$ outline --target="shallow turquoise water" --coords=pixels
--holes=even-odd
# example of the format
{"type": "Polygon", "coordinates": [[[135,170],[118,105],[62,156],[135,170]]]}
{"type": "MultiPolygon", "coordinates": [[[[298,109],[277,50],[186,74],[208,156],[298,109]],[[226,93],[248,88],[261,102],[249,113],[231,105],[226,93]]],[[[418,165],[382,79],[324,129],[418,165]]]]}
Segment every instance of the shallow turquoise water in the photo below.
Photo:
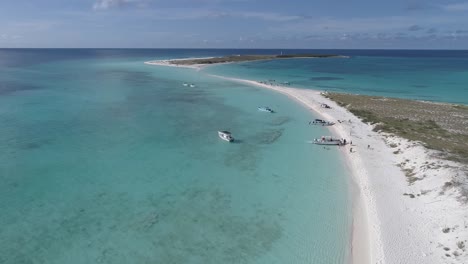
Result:
{"type": "Polygon", "coordinates": [[[362,56],[354,55],[349,58],[317,59],[297,59],[262,61],[224,65],[206,68],[207,72],[235,77],[264,81],[273,79],[279,82],[290,82],[291,86],[297,87],[358,94],[386,96],[430,101],[468,104],[468,54],[462,54],[458,56],[445,56],[443,51],[434,51],[435,55],[440,53],[440,57],[423,56],[403,57],[362,56]]]}
{"type": "Polygon", "coordinates": [[[142,60],[130,57],[106,59],[97,58],[82,60],[64,59],[25,66],[4,67],[0,77],[2,85],[0,96],[0,209],[0,263],[307,263],[344,263],[348,254],[350,217],[350,206],[346,168],[342,164],[336,149],[327,150],[306,144],[306,140],[328,133],[323,127],[309,127],[307,123],[312,117],[308,111],[282,95],[213,78],[191,70],[143,65],[142,60]],[[229,129],[239,141],[231,145],[217,138],[218,129],[229,129]],[[267,105],[276,110],[276,115],[256,111],[258,105],[267,105]],[[182,86],[184,81],[196,83],[196,89],[182,86]]]}

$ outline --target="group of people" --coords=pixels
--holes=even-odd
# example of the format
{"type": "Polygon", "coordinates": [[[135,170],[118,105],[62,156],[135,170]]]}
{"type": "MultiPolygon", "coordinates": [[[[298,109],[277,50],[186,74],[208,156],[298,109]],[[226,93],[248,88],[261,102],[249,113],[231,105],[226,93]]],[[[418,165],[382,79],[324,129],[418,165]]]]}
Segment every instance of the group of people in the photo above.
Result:
{"type": "MultiPolygon", "coordinates": [[[[340,123],[346,122],[346,120],[336,120],[340,123]]],[[[351,119],[349,119],[348,122],[351,123],[351,119]]]]}
{"type": "MultiPolygon", "coordinates": [[[[353,149],[351,146],[350,151],[350,153],[353,153],[353,149]]],[[[368,144],[367,149],[370,149],[370,145],[369,146],[368,144]]],[[[353,142],[349,143],[352,144],[352,143],[353,142]]]]}

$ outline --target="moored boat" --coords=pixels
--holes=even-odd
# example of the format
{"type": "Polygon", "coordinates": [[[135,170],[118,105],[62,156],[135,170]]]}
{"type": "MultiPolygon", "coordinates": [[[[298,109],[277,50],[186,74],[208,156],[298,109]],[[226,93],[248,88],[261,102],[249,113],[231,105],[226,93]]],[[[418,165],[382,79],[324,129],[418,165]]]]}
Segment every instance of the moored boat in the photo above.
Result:
{"type": "Polygon", "coordinates": [[[183,86],[188,86],[189,84],[185,82],[184,81],[183,86]]]}
{"type": "Polygon", "coordinates": [[[313,125],[330,126],[334,125],[336,123],[328,121],[327,121],[320,119],[316,119],[313,121],[309,122],[309,124],[313,125]]]}
{"type": "Polygon", "coordinates": [[[267,107],[258,107],[258,110],[261,111],[270,113],[274,113],[274,112],[271,108],[267,107]]]}
{"type": "Polygon", "coordinates": [[[195,86],[195,84],[190,84],[189,86],[192,88],[196,87],[195,86]]]}
{"type": "Polygon", "coordinates": [[[218,136],[222,139],[229,142],[233,142],[234,140],[234,139],[229,131],[218,131],[218,136]]]}
{"type": "Polygon", "coordinates": [[[337,139],[330,136],[322,136],[321,138],[317,138],[312,141],[308,142],[311,143],[319,145],[346,145],[346,139],[337,139]]]}

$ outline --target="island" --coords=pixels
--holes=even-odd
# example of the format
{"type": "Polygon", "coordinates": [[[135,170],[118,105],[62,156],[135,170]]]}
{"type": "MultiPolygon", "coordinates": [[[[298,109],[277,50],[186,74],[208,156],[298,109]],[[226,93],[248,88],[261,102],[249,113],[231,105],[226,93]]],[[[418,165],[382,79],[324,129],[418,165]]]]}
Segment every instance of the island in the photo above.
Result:
{"type": "Polygon", "coordinates": [[[218,57],[191,58],[178,59],[162,60],[157,60],[145,62],[146,64],[168,66],[178,66],[190,68],[195,68],[199,69],[204,66],[216,64],[231,63],[248,62],[264,60],[289,59],[312,58],[347,58],[347,56],[338,55],[334,54],[291,54],[269,55],[263,55],[248,54],[244,55],[230,55],[218,57]]]}
{"type": "Polygon", "coordinates": [[[178,65],[213,64],[223,63],[238,62],[242,62],[262,60],[284,59],[299,58],[326,58],[339,57],[338,55],[322,54],[288,54],[284,55],[232,55],[219,57],[205,58],[192,59],[176,60],[172,60],[171,63],[178,65]]]}

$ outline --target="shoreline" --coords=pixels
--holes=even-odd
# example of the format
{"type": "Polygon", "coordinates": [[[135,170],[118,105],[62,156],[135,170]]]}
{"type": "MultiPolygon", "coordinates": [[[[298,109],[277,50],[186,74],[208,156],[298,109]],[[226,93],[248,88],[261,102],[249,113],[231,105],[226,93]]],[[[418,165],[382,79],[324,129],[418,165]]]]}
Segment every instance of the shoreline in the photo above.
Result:
{"type": "Polygon", "coordinates": [[[304,89],[267,84],[262,82],[214,75],[210,76],[230,81],[268,89],[281,93],[298,102],[315,114],[328,121],[346,120],[327,128],[335,136],[352,140],[352,146],[343,147],[340,151],[351,174],[352,220],[350,254],[351,263],[357,264],[412,263],[468,263],[466,248],[468,241],[468,204],[461,203],[459,199],[462,194],[455,188],[451,188],[447,183],[454,183],[453,179],[464,167],[458,163],[440,159],[436,156],[439,152],[425,148],[418,142],[410,141],[390,134],[373,132],[373,126],[363,122],[345,108],[330,99],[324,97],[320,90],[304,89]],[[415,169],[415,175],[422,179],[414,183],[408,183],[404,171],[409,164],[415,169]],[[398,145],[402,151],[397,155],[391,145],[398,145]],[[328,104],[332,109],[320,108],[322,103],[328,104]],[[349,147],[353,147],[353,153],[349,152],[349,147]],[[438,164],[432,167],[427,164],[438,164]]]}

